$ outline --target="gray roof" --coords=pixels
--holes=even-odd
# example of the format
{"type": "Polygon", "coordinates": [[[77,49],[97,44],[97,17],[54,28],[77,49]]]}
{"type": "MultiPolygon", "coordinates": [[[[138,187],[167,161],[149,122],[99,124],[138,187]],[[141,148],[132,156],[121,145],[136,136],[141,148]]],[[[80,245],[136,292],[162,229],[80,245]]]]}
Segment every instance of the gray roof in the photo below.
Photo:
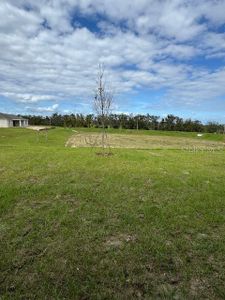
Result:
{"type": "Polygon", "coordinates": [[[26,119],[17,115],[8,114],[2,113],[0,113],[0,119],[15,120],[15,119],[18,120],[26,120],[26,119]]]}

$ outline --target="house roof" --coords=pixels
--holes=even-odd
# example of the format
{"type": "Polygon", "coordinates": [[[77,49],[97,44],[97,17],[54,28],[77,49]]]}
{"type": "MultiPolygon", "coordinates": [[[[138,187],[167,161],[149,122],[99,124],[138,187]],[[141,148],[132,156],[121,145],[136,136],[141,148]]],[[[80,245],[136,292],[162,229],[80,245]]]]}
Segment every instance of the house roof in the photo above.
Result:
{"type": "Polygon", "coordinates": [[[26,119],[17,115],[8,114],[2,113],[0,113],[0,119],[15,120],[15,119],[18,120],[26,120],[26,119]]]}

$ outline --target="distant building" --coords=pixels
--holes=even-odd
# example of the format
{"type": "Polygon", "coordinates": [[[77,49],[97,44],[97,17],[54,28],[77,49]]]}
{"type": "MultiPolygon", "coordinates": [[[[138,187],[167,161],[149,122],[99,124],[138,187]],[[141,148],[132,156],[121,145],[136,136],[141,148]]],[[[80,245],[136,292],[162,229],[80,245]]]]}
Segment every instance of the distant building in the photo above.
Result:
{"type": "Polygon", "coordinates": [[[28,119],[23,118],[19,116],[15,115],[0,113],[0,127],[6,127],[4,128],[13,127],[27,127],[28,125],[28,119]]]}

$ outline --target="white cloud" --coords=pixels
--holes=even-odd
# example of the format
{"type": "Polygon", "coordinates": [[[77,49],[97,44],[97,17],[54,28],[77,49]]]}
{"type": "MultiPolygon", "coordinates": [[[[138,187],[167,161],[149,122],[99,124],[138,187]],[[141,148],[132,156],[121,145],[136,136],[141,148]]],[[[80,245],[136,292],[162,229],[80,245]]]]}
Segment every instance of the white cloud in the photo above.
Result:
{"type": "Polygon", "coordinates": [[[219,97],[223,97],[225,101],[225,87],[224,83],[225,77],[225,67],[223,67],[217,71],[211,72],[206,72],[189,80],[184,81],[179,83],[179,86],[175,89],[173,86],[172,92],[173,96],[176,96],[176,98],[189,104],[195,104],[195,105],[199,102],[210,99],[212,100],[212,106],[215,99],[219,97]],[[198,101],[195,100],[198,99],[198,101]]]}
{"type": "Polygon", "coordinates": [[[58,104],[53,104],[52,106],[44,107],[45,106],[35,107],[31,107],[27,106],[26,109],[28,111],[30,111],[34,113],[51,113],[56,112],[59,106],[58,104]]]}
{"type": "Polygon", "coordinates": [[[5,1],[3,0],[0,4],[0,14],[1,18],[0,23],[0,32],[4,32],[6,34],[18,35],[16,34],[23,35],[21,34],[28,35],[28,36],[36,33],[40,26],[41,20],[42,22],[42,18],[41,16],[31,12],[26,11],[15,6],[10,4],[9,1],[5,1]]]}
{"type": "MultiPolygon", "coordinates": [[[[194,102],[225,95],[224,85],[225,75],[221,59],[221,67],[213,71],[207,68],[192,66],[191,59],[200,55],[204,58],[215,57],[222,57],[225,52],[225,38],[224,33],[218,33],[215,29],[225,23],[224,11],[225,1],[204,0],[171,0],[159,1],[147,0],[119,1],[87,0],[83,1],[73,0],[41,0],[37,2],[26,0],[2,0],[0,4],[0,45],[1,49],[0,66],[0,94],[6,97],[22,103],[31,103],[38,109],[35,105],[40,102],[70,99],[75,102],[82,99],[85,104],[92,95],[98,63],[104,61],[113,86],[120,93],[126,93],[142,87],[152,89],[166,89],[171,99],[186,101],[190,97],[194,102]],[[72,23],[73,14],[75,16],[73,22],[79,22],[79,11],[83,17],[90,18],[97,14],[104,14],[104,20],[97,20],[101,32],[92,32],[80,24],[80,28],[73,28],[72,23]],[[203,22],[203,18],[208,22],[203,22]]],[[[44,109],[54,109],[52,105],[44,109]]]]}
{"type": "Polygon", "coordinates": [[[203,1],[196,2],[197,6],[197,10],[200,11],[198,12],[208,19],[211,23],[211,25],[221,25],[225,23],[225,13],[224,15],[225,7],[225,1],[223,0],[218,0],[214,1],[210,0],[201,0],[203,1]]]}

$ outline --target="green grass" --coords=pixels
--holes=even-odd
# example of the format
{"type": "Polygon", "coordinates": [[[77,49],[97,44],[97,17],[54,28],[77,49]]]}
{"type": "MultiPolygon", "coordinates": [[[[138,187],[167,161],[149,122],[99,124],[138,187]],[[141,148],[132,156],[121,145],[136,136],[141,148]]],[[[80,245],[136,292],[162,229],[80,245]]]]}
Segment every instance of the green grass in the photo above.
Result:
{"type": "Polygon", "coordinates": [[[64,148],[65,142],[73,132],[69,129],[56,129],[48,132],[48,142],[43,135],[37,139],[37,133],[29,130],[21,129],[0,129],[0,299],[225,299],[225,234],[225,178],[224,174],[225,158],[225,151],[205,152],[193,152],[178,150],[145,150],[113,149],[113,155],[109,157],[96,156],[96,150],[85,148],[64,148]]]}

